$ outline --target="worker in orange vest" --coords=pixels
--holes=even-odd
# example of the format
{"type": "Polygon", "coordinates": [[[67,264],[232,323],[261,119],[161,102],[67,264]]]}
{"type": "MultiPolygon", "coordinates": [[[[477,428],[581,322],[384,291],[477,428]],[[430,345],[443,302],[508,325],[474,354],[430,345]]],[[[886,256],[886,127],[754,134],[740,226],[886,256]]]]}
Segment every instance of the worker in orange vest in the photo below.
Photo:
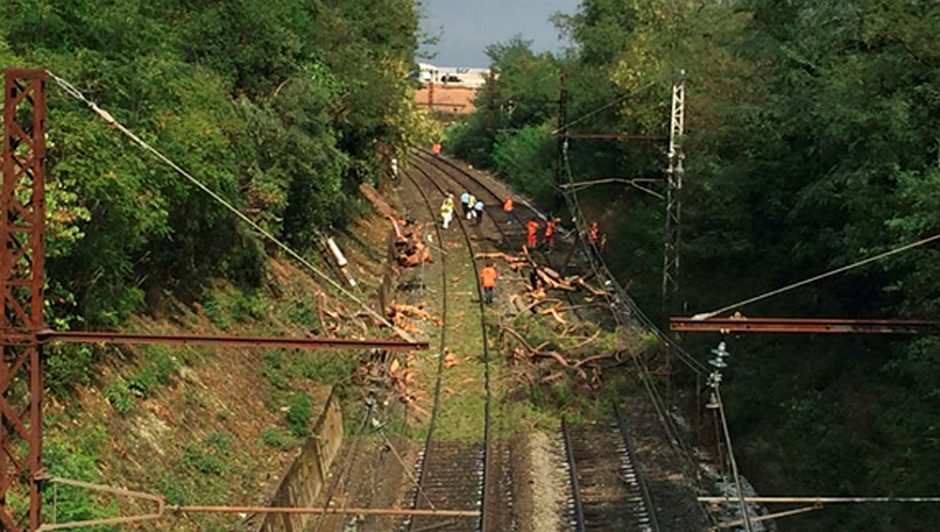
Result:
{"type": "Polygon", "coordinates": [[[587,234],[588,245],[589,244],[593,246],[597,245],[598,241],[599,233],[599,228],[597,222],[592,222],[589,227],[587,234]]]}
{"type": "Polygon", "coordinates": [[[537,242],[537,232],[539,228],[539,224],[533,217],[527,224],[527,245],[528,249],[532,250],[536,248],[537,242]]]}
{"type": "Polygon", "coordinates": [[[480,276],[484,297],[484,302],[488,305],[493,303],[493,294],[497,279],[498,279],[498,274],[494,264],[492,263],[487,263],[481,271],[480,276]]]}
{"type": "Polygon", "coordinates": [[[507,224],[511,224],[515,219],[513,202],[512,197],[508,196],[504,199],[503,209],[507,216],[507,224]]]}
{"type": "Polygon", "coordinates": [[[600,256],[598,245],[599,239],[599,228],[597,222],[592,222],[588,228],[587,237],[587,241],[590,250],[598,259],[600,256]]]}
{"type": "Polygon", "coordinates": [[[442,150],[442,146],[441,142],[438,141],[433,144],[432,149],[432,153],[433,153],[435,157],[439,157],[441,154],[442,150]]]}
{"type": "Polygon", "coordinates": [[[550,216],[546,223],[544,234],[544,244],[548,250],[553,250],[555,241],[556,220],[550,216]]]}

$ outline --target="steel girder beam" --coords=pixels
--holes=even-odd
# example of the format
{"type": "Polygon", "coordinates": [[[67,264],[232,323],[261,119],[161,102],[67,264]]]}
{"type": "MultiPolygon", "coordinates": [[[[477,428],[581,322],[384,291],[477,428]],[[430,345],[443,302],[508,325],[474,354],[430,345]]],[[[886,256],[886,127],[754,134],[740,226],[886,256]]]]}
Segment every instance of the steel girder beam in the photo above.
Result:
{"type": "Polygon", "coordinates": [[[151,334],[103,331],[62,331],[42,330],[37,336],[40,343],[54,342],[73,343],[126,344],[158,344],[183,346],[206,345],[224,347],[277,348],[318,349],[362,349],[375,348],[392,351],[426,350],[429,346],[428,342],[410,342],[388,339],[308,338],[214,335],[168,334],[151,334]]]}
{"type": "Polygon", "coordinates": [[[674,331],[738,333],[787,333],[870,334],[940,334],[940,322],[916,320],[850,319],[757,318],[737,317],[698,319],[688,317],[671,317],[670,322],[670,329],[674,331]]]}

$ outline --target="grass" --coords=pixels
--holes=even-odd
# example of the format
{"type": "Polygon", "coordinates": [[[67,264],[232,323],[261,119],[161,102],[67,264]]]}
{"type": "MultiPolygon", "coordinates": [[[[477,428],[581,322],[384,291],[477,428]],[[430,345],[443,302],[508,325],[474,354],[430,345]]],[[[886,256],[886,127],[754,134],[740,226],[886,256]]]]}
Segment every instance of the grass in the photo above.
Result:
{"type": "Polygon", "coordinates": [[[288,451],[298,446],[299,440],[289,432],[283,428],[279,427],[270,427],[263,430],[260,440],[261,444],[283,451],[288,451]]]}
{"type": "MultiPolygon", "coordinates": [[[[101,449],[107,444],[108,436],[102,425],[77,425],[64,420],[64,416],[52,416],[46,420],[49,425],[69,424],[69,431],[48,431],[44,439],[44,461],[50,475],[96,483],[101,480],[98,470],[101,449]]],[[[88,490],[72,487],[60,486],[54,490],[50,488],[44,491],[44,501],[50,512],[54,504],[58,522],[111,517],[117,515],[117,507],[114,501],[101,500],[88,490]]]]}
{"type": "MultiPolygon", "coordinates": [[[[447,237],[447,242],[459,242],[459,247],[448,246],[448,268],[447,279],[449,295],[447,344],[455,356],[460,360],[460,364],[444,370],[442,381],[441,404],[437,422],[435,437],[442,440],[479,441],[483,433],[485,396],[484,392],[483,337],[480,321],[480,310],[476,294],[476,276],[465,247],[456,232],[447,237]]],[[[431,345],[429,351],[419,353],[417,365],[419,378],[427,387],[427,400],[423,406],[430,410],[433,398],[433,388],[437,371],[440,348],[440,338],[436,328],[431,335],[431,345]]],[[[427,423],[415,428],[415,436],[422,439],[427,433],[427,423]]],[[[434,269],[429,275],[429,279],[439,278],[439,270],[434,269]]],[[[435,312],[439,313],[441,309],[435,307],[435,312]]]]}
{"type": "Polygon", "coordinates": [[[224,284],[211,291],[203,303],[204,313],[216,326],[225,331],[230,330],[235,324],[253,320],[259,320],[264,318],[267,312],[266,299],[260,291],[256,290],[245,291],[230,284],[224,284]]]}
{"type": "Polygon", "coordinates": [[[307,436],[309,432],[312,413],[313,400],[309,393],[301,392],[294,395],[290,402],[286,415],[286,420],[292,434],[299,438],[307,436]]]}

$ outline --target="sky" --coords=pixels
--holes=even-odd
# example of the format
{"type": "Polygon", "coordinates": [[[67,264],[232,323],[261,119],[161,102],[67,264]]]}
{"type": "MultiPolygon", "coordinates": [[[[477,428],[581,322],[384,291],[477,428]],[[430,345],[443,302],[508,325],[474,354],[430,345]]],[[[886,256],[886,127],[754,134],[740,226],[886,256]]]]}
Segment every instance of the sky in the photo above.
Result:
{"type": "Polygon", "coordinates": [[[422,30],[431,35],[441,35],[440,43],[426,50],[438,54],[428,62],[442,66],[489,67],[489,60],[483,51],[486,46],[493,43],[506,41],[519,33],[527,40],[534,41],[533,49],[538,52],[546,50],[558,51],[564,43],[559,41],[557,31],[549,20],[550,15],[559,11],[573,14],[580,0],[420,0],[423,15],[422,30]]]}

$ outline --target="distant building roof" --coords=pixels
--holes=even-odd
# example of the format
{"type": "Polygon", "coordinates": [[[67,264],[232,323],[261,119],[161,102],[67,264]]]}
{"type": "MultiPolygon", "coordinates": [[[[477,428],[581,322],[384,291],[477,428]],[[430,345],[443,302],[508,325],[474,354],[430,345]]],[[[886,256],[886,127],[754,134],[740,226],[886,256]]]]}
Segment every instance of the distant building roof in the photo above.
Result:
{"type": "Polygon", "coordinates": [[[441,66],[425,63],[419,63],[419,79],[424,83],[432,82],[445,85],[472,88],[477,89],[483,86],[490,73],[490,69],[486,68],[441,66]]]}

